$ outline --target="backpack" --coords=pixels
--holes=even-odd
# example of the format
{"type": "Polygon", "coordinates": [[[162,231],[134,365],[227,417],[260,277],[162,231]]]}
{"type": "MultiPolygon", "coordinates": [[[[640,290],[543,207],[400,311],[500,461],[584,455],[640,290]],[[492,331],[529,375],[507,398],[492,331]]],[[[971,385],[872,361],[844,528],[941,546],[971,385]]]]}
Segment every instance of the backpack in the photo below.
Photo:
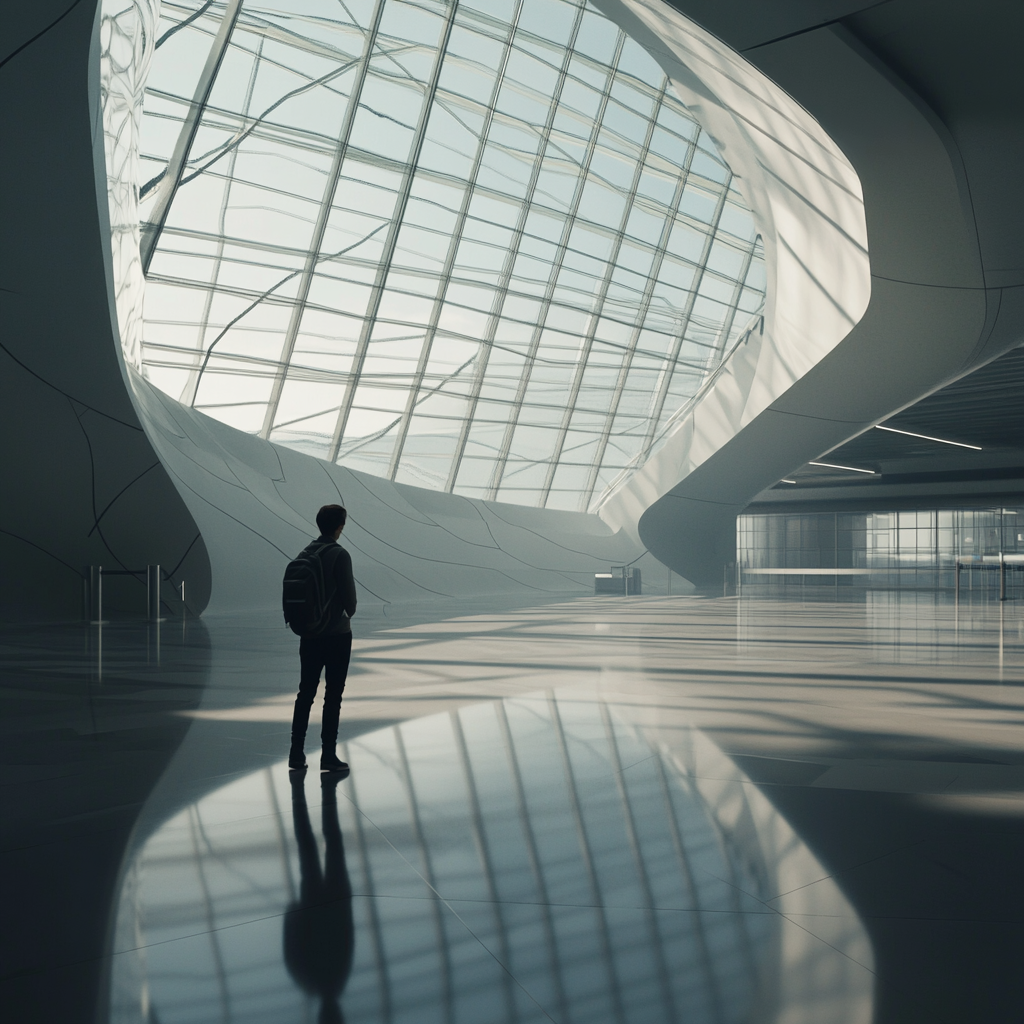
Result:
{"type": "Polygon", "coordinates": [[[319,636],[329,627],[332,613],[331,602],[335,589],[333,574],[327,575],[321,553],[327,545],[314,546],[310,545],[288,564],[284,574],[282,599],[285,623],[299,636],[319,636]]]}

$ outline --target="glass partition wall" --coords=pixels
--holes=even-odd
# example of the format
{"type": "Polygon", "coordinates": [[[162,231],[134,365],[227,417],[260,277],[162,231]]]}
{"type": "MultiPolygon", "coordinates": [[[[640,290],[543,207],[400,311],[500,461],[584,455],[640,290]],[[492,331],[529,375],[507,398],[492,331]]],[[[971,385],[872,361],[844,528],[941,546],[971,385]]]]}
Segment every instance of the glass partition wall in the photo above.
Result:
{"type": "Polygon", "coordinates": [[[804,586],[810,583],[841,587],[942,589],[955,587],[955,567],[958,559],[969,575],[962,578],[961,586],[998,588],[998,572],[981,574],[1002,556],[1013,567],[1011,581],[1014,588],[1021,587],[1018,559],[1024,562],[1024,506],[999,508],[858,513],[820,513],[745,515],[737,517],[737,555],[744,586],[761,585],[773,587],[804,586]]]}
{"type": "Polygon", "coordinates": [[[140,163],[141,251],[147,280],[140,368],[150,381],[179,400],[242,430],[384,477],[476,497],[557,508],[592,508],[610,484],[646,459],[667,419],[686,402],[757,319],[767,286],[761,244],[737,183],[712,141],[683,107],[656,61],[593,6],[573,0],[268,0],[164,1],[144,100],[140,163]]]}

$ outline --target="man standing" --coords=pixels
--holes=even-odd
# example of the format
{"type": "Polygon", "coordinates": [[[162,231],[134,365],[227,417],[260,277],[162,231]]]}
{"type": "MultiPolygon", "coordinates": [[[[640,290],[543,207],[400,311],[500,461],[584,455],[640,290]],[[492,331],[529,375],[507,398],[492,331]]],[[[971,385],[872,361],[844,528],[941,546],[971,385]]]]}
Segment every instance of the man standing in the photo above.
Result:
{"type": "Polygon", "coordinates": [[[337,543],[347,519],[347,510],[339,505],[325,505],[317,512],[316,523],[321,535],[303,550],[295,561],[307,560],[322,567],[323,596],[327,606],[323,620],[312,629],[300,633],[300,683],[294,707],[288,765],[290,770],[300,771],[306,767],[304,745],[309,716],[323,671],[325,678],[325,686],[321,735],[322,749],[320,764],[321,771],[344,771],[349,767],[336,756],[336,745],[341,703],[351,654],[352,638],[350,619],[356,610],[357,599],[349,553],[337,543]]]}

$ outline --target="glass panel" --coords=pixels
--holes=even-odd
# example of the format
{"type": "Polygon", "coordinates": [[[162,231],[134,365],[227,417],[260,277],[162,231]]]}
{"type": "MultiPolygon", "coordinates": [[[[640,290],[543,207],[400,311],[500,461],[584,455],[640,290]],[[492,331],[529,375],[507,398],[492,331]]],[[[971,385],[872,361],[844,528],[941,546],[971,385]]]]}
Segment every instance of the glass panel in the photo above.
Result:
{"type": "MultiPolygon", "coordinates": [[[[149,265],[142,343],[142,371],[158,386],[218,418],[291,447],[410,483],[503,500],[585,509],[660,442],[662,428],[696,391],[764,303],[766,276],[754,224],[723,160],[678,99],[655,60],[592,5],[560,0],[470,0],[450,7],[433,0],[362,0],[344,5],[271,1],[240,13],[149,265]]],[[[215,7],[173,36],[157,51],[145,98],[139,159],[141,216],[149,216],[219,24],[215,7]]],[[[161,33],[200,9],[165,5],[161,33]]]]}

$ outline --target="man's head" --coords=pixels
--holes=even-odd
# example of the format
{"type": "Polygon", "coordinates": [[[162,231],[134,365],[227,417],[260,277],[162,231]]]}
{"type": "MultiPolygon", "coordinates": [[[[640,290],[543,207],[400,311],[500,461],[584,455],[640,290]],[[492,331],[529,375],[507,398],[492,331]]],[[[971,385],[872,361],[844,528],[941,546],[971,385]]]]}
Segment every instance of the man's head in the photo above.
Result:
{"type": "Polygon", "coordinates": [[[316,516],[316,524],[322,536],[337,539],[347,520],[347,512],[345,508],[336,504],[322,506],[316,516]]]}

